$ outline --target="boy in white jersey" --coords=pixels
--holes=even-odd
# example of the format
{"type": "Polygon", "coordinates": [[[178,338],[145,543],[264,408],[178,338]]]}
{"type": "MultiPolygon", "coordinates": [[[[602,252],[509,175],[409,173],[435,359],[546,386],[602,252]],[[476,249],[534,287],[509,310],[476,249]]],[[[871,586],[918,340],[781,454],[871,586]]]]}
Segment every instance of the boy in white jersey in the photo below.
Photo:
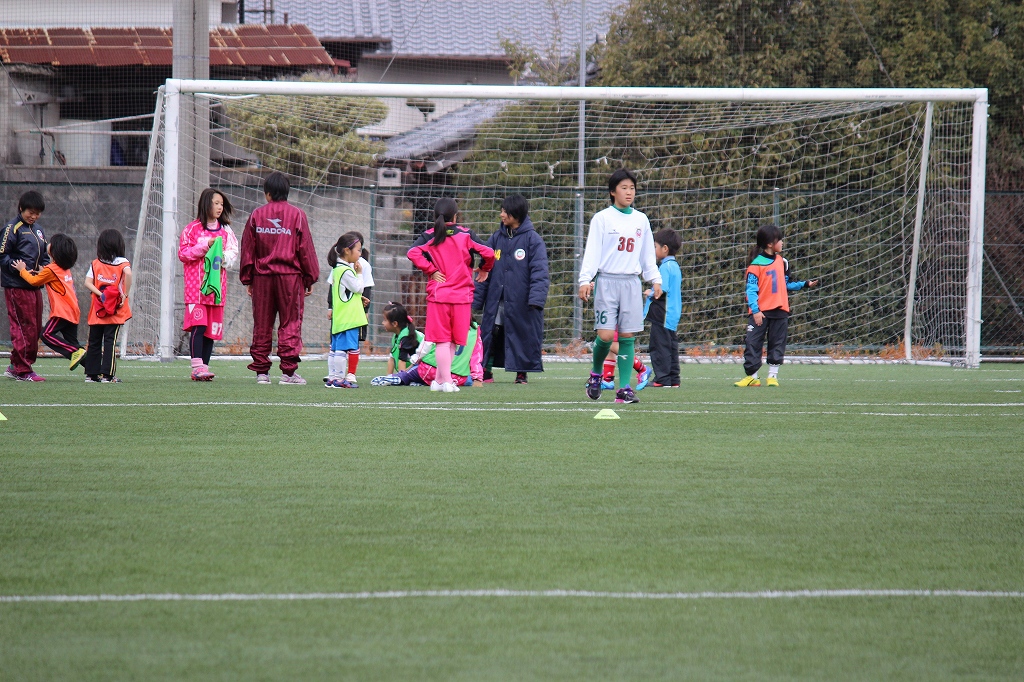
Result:
{"type": "Polygon", "coordinates": [[[635,403],[639,402],[628,383],[635,356],[635,334],[644,329],[643,310],[644,304],[640,277],[651,283],[654,297],[661,298],[661,277],[656,261],[653,237],[647,216],[631,207],[636,193],[636,178],[628,169],[620,168],[610,176],[608,184],[612,205],[594,215],[591,222],[579,277],[579,297],[586,302],[594,294],[596,340],[593,349],[593,367],[585,388],[589,398],[596,400],[601,396],[602,368],[617,330],[619,335],[617,403],[635,403]]]}

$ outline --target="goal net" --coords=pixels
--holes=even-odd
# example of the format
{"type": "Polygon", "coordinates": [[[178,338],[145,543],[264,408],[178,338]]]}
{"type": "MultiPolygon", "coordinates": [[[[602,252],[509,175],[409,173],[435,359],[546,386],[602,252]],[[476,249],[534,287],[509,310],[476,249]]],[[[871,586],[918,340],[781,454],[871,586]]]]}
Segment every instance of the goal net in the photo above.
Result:
{"type": "MultiPolygon", "coordinates": [[[[158,107],[142,212],[134,246],[135,316],[123,335],[128,354],[169,356],[184,351],[182,280],[176,239],[197,210],[191,198],[207,183],[223,192],[236,208],[232,226],[240,239],[246,216],[263,202],[262,181],[273,169],[287,173],[293,186],[288,200],[307,212],[325,281],[327,252],[341,234],[353,229],[364,234],[374,276],[369,342],[379,348],[387,343],[378,312],[387,301],[400,301],[423,320],[425,280],[404,256],[416,237],[432,222],[433,204],[444,195],[458,199],[463,223],[484,240],[498,228],[501,199],[516,192],[528,197],[532,221],[546,242],[552,283],[545,312],[545,343],[554,350],[593,339],[593,309],[576,299],[576,278],[590,216],[608,205],[607,176],[622,165],[636,172],[640,184],[635,207],[649,215],[653,231],[668,227],[680,232],[683,310],[678,338],[692,355],[735,351],[746,331],[744,272],[758,226],[776,222],[785,234],[785,254],[797,279],[820,279],[821,287],[791,295],[790,352],[946,359],[976,367],[978,361],[984,150],[985,90],[798,90],[414,86],[314,82],[170,81],[158,107]],[[182,148],[214,158],[208,179],[181,173],[182,148]],[[182,102],[209,106],[209,129],[181,115],[182,102]]],[[[220,353],[247,353],[251,331],[251,303],[231,272],[220,353]]],[[[307,302],[302,335],[307,352],[323,351],[330,342],[323,284],[307,302]]]]}

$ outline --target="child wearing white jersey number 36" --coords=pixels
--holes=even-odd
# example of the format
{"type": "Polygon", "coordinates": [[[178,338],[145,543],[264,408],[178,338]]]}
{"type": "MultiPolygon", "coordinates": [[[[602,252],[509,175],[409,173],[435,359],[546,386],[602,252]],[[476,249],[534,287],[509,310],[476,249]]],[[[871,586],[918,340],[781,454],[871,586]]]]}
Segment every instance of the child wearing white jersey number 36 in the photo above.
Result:
{"type": "Polygon", "coordinates": [[[601,396],[602,368],[617,330],[619,334],[617,403],[635,403],[640,402],[628,383],[635,357],[635,334],[644,328],[643,310],[644,304],[640,277],[651,283],[654,298],[661,298],[661,277],[656,261],[654,241],[649,221],[645,214],[632,208],[636,192],[636,178],[628,169],[620,168],[610,176],[608,184],[612,205],[594,215],[591,221],[579,277],[579,297],[585,302],[594,294],[595,326],[597,334],[593,349],[593,367],[585,388],[589,398],[596,400],[601,396]]]}

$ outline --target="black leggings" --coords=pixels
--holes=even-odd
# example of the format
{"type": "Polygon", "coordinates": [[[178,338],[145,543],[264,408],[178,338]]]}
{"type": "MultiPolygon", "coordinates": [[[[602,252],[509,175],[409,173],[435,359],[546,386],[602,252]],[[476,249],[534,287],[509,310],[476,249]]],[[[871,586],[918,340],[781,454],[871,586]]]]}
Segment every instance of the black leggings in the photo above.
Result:
{"type": "Polygon", "coordinates": [[[85,374],[92,376],[102,375],[113,377],[116,371],[116,356],[114,348],[121,325],[117,324],[99,324],[89,326],[89,338],[86,355],[83,362],[85,374]]]}
{"type": "Polygon", "coordinates": [[[195,326],[191,328],[190,350],[190,354],[193,359],[202,359],[203,363],[208,365],[210,361],[214,344],[214,340],[204,336],[207,326],[195,326]]]}

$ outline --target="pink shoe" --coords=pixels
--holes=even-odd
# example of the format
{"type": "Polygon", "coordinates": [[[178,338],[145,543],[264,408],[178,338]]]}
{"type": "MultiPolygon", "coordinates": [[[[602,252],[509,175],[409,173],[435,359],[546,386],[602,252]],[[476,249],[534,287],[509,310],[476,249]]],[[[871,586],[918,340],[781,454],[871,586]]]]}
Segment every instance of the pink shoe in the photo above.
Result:
{"type": "Polygon", "coordinates": [[[43,377],[30,370],[29,372],[17,376],[17,381],[36,382],[44,382],[45,380],[43,377]]]}
{"type": "Polygon", "coordinates": [[[193,369],[191,375],[191,379],[194,381],[211,381],[214,379],[215,375],[211,373],[206,365],[202,365],[193,369]]]}

